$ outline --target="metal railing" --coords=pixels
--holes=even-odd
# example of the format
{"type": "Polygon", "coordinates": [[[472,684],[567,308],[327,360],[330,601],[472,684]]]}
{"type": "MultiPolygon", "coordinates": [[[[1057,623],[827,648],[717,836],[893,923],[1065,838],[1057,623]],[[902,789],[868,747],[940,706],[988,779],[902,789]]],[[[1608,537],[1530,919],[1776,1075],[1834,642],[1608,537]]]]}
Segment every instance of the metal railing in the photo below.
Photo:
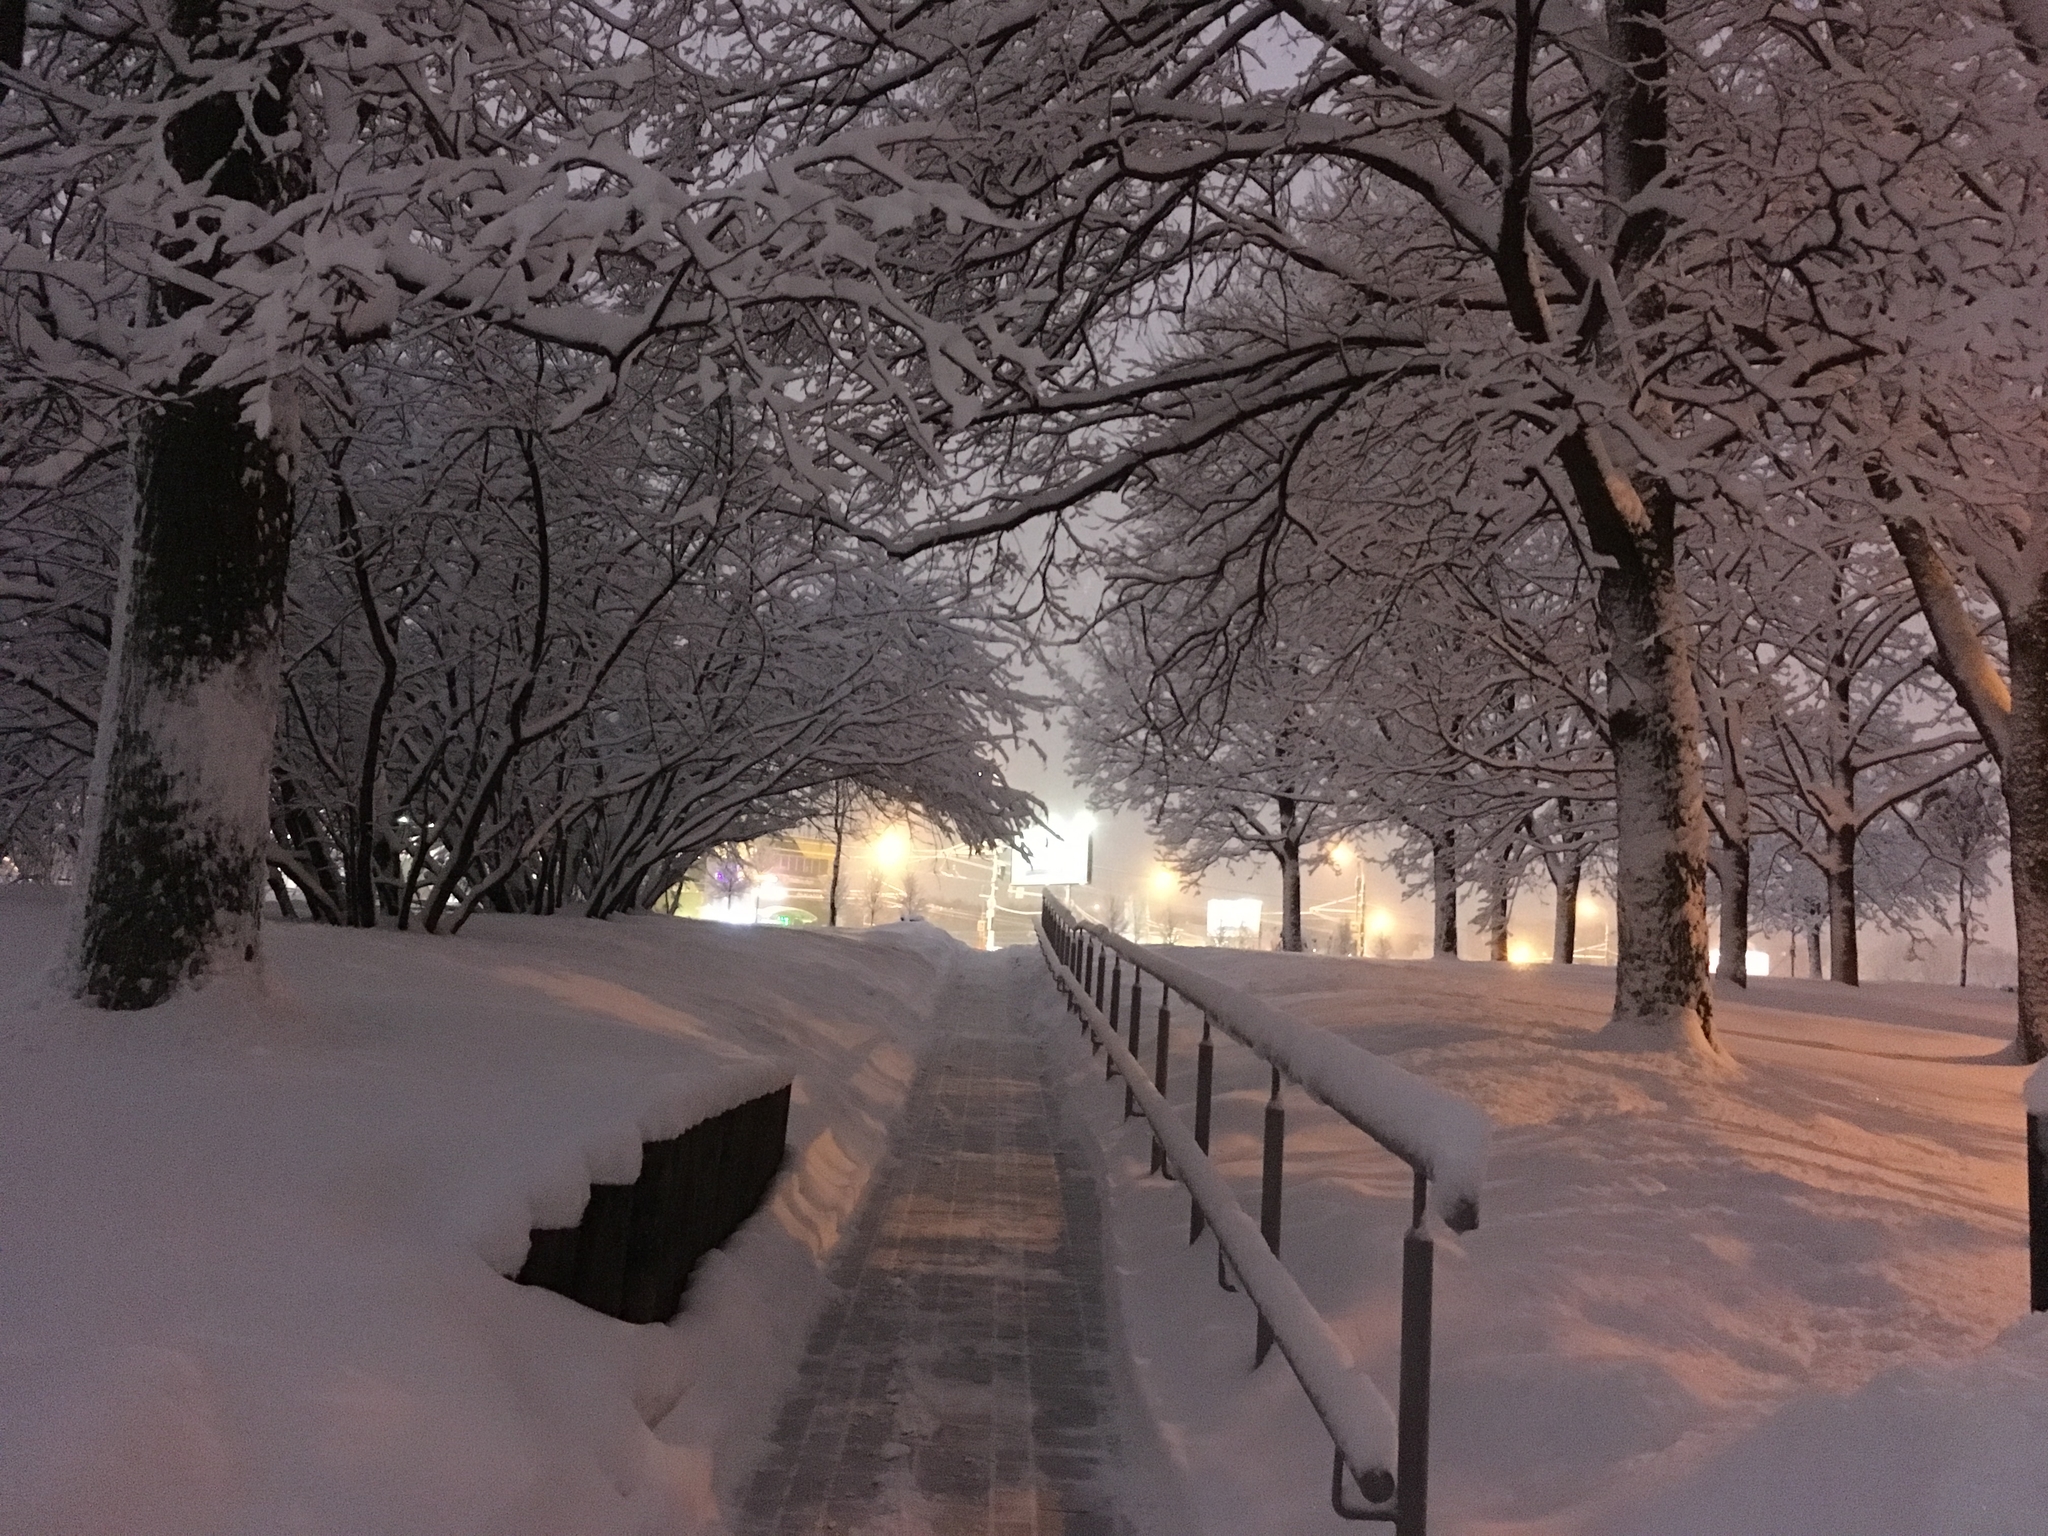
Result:
{"type": "Polygon", "coordinates": [[[1179,1180],[1191,1197],[1190,1243],[1211,1229],[1218,1240],[1218,1284],[1247,1293],[1257,1312],[1255,1369],[1277,1343],[1333,1440],[1331,1507],[1347,1520],[1391,1522],[1396,1536],[1425,1536],[1427,1520],[1434,1243],[1425,1222],[1432,1205],[1455,1232],[1477,1226],[1477,1192],[1483,1169],[1487,1122],[1476,1108],[1329,1034],[1308,1028],[1158,952],[1148,951],[1073,912],[1048,894],[1041,908],[1038,941],[1055,978],[1106,1061],[1106,1078],[1124,1078],[1127,1114],[1144,1113],[1153,1134],[1151,1172],[1179,1180]],[[1398,1412],[1354,1366],[1353,1358],[1280,1262],[1285,1133],[1282,1079],[1293,1082],[1407,1163],[1414,1173],[1410,1223],[1404,1236],[1398,1412]],[[1214,1077],[1214,1028],[1259,1054],[1272,1071],[1265,1110],[1260,1213],[1256,1226],[1208,1157],[1214,1077]],[[1184,1125],[1166,1098],[1175,993],[1201,1010],[1192,1131],[1184,1125]],[[1147,977],[1158,993],[1150,1076],[1141,1061],[1147,977]],[[1353,1503],[1344,1487],[1347,1470],[1364,1504],[1353,1503]]]}

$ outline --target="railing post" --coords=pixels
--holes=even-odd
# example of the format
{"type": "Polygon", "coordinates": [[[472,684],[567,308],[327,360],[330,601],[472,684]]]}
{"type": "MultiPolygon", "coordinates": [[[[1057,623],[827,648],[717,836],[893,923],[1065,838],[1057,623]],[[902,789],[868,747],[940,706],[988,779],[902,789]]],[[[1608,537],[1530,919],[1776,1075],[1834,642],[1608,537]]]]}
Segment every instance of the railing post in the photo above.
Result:
{"type": "MultiPolygon", "coordinates": [[[[1130,1003],[1129,1028],[1130,1035],[1129,1048],[1134,1058],[1138,1057],[1141,1041],[1142,1019],[1142,971],[1134,964],[1130,1003]]],[[[1127,1083],[1123,1118],[1128,1119],[1136,1114],[1136,1103],[1131,1086],[1127,1083]]]]}
{"type": "MultiPolygon", "coordinates": [[[[1170,990],[1162,984],[1155,1031],[1154,1087],[1163,1099],[1167,1095],[1170,1027],[1170,990]]],[[[1151,1173],[1164,1173],[1167,1178],[1172,1179],[1171,1170],[1167,1167],[1164,1149],[1155,1131],[1153,1138],[1151,1173]]]]}
{"type": "Polygon", "coordinates": [[[1425,1229],[1427,1181],[1419,1169],[1414,1176],[1411,1227],[1404,1236],[1396,1489],[1395,1536],[1426,1536],[1428,1492],[1434,1243],[1425,1229]]]}
{"type": "MultiPolygon", "coordinates": [[[[1101,1011],[1104,1000],[1103,993],[1105,977],[1105,957],[1100,945],[1090,936],[1089,943],[1092,960],[1092,1001],[1097,1012],[1101,1011]]],[[[1099,1049],[1100,1045],[1090,1028],[1091,1051],[1099,1049]]],[[[1084,1018],[1084,1028],[1088,1027],[1084,1018]]]]}
{"type": "MultiPolygon", "coordinates": [[[[1262,1234],[1270,1251],[1277,1257],[1280,1251],[1281,1235],[1285,1118],[1281,1097],[1281,1078],[1277,1066],[1272,1068],[1270,1096],[1264,1113],[1264,1138],[1260,1225],[1262,1234]]],[[[1274,1340],[1272,1327],[1261,1311],[1258,1318],[1255,1368],[1264,1363],[1274,1340]]]]}
{"type": "MultiPolygon", "coordinates": [[[[1197,1053],[1197,1075],[1194,1114],[1194,1139],[1205,1156],[1210,1145],[1211,1103],[1213,1083],[1213,1050],[1210,1021],[1205,1010],[1202,1017],[1202,1032],[1197,1053]]],[[[1190,1245],[1198,1240],[1204,1228],[1204,1216],[1198,1203],[1191,1196],[1190,1245]]]]}
{"type": "MultiPolygon", "coordinates": [[[[1108,1007],[1108,1035],[1115,1036],[1119,1031],[1119,1016],[1121,996],[1121,956],[1117,955],[1114,962],[1109,984],[1108,1007]]],[[[1115,1074],[1114,1056],[1105,1050],[1105,1081],[1109,1081],[1115,1074]]]]}
{"type": "Polygon", "coordinates": [[[2030,1252],[2030,1307],[2035,1312],[2048,1311],[2048,1152],[2044,1152],[2040,1117],[2031,1113],[2026,1116],[2027,1146],[2027,1178],[2030,1252]]]}

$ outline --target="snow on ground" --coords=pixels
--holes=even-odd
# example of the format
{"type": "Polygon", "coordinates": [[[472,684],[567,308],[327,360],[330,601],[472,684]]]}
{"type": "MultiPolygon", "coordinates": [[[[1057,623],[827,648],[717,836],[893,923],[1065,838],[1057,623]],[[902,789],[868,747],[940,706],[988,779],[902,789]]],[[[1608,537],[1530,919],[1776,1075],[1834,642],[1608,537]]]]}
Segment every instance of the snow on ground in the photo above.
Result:
{"type": "MultiPolygon", "coordinates": [[[[1926,986],[1767,981],[1717,1005],[1717,1022],[1740,1065],[1723,1069],[1591,1047],[1610,1006],[1611,971],[1178,950],[1183,959],[1477,1101],[1497,1126],[1478,1232],[1439,1248],[1433,1531],[1478,1536],[2048,1536],[2048,1327],[2027,1320],[2021,1076],[2005,1050],[2014,1022],[2010,997],[1926,986]]],[[[1114,1167],[1107,1224],[1136,1372],[1210,1536],[1342,1530],[1327,1504],[1330,1445],[1282,1360],[1250,1374],[1253,1321],[1247,1302],[1217,1290],[1212,1243],[1186,1245],[1186,1202],[1176,1186],[1145,1177],[1148,1140],[1066,1023],[1070,1094],[1114,1167]]],[[[1290,1098],[1284,1255],[1307,1292],[1391,1395],[1395,1379],[1399,1252],[1408,1171],[1298,1093],[1290,1098]]],[[[1265,1070],[1231,1042],[1220,1043],[1217,1155],[1255,1211],[1265,1070]]],[[[1190,1103],[1194,1027],[1178,1021],[1172,1098],[1190,1103]]]]}
{"type": "Polygon", "coordinates": [[[762,1440],[824,1289],[822,1267],[885,1146],[957,945],[920,924],[849,937],[666,920],[479,919],[458,939],[273,926],[264,990],[219,986],[145,1014],[105,1015],[57,1001],[42,983],[64,927],[60,903],[19,886],[0,890],[0,1531],[13,1536],[441,1536],[582,1536],[703,1530],[762,1440]],[[520,1264],[529,1227],[573,1223],[590,1182],[631,1180],[642,1140],[667,1135],[793,1075],[792,1162],[767,1211],[704,1263],[676,1326],[629,1326],[503,1277],[520,1264]]]}

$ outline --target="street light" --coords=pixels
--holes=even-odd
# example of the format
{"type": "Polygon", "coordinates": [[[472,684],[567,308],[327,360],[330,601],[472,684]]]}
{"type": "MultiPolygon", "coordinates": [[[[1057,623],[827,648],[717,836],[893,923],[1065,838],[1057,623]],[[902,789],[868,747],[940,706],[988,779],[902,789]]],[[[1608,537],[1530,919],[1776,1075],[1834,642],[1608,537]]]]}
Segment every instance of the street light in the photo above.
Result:
{"type": "Polygon", "coordinates": [[[871,849],[871,858],[876,867],[886,873],[894,873],[900,870],[907,861],[909,850],[909,836],[902,828],[891,828],[877,838],[871,849]]]}

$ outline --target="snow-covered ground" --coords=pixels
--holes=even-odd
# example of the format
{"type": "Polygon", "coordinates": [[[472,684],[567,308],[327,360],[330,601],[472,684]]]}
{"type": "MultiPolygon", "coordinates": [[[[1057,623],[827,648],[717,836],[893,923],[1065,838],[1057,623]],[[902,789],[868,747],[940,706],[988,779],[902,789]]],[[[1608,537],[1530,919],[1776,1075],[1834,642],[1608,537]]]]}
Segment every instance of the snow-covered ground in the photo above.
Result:
{"type": "MultiPolygon", "coordinates": [[[[264,993],[219,988],[142,1016],[77,1011],[36,985],[62,930],[56,903],[17,887],[0,898],[0,1500],[6,1536],[708,1534],[766,1432],[824,1290],[824,1268],[886,1144],[950,977],[1037,960],[979,957],[915,923],[855,937],[677,922],[478,919],[458,941],[274,926],[264,993]],[[573,1220],[589,1181],[630,1179],[640,1143],[747,1095],[793,1072],[792,1168],[765,1213],[705,1264],[675,1327],[631,1327],[510,1281],[529,1227],[573,1220]]],[[[1440,1257],[1434,1532],[1489,1536],[2048,1536],[2048,1329],[2025,1318],[2021,1070],[2006,1063],[2010,998],[1927,987],[1765,982],[1718,1012],[1738,1065],[1720,1069],[1594,1049],[1611,973],[1194,951],[1183,958],[1480,1103],[1497,1126],[1479,1230],[1440,1257]]],[[[1328,1444],[1281,1360],[1253,1375],[1249,1305],[1216,1289],[1212,1244],[1189,1248],[1180,1189],[1145,1176],[1146,1143],[1039,975],[1018,994],[1064,1042],[1069,1105],[1104,1157],[1110,1254],[1134,1382],[1210,1536],[1328,1533],[1328,1444]]],[[[1298,1096],[1291,1101],[1285,1256],[1313,1302],[1391,1389],[1406,1170],[1298,1096]]],[[[1216,1150],[1247,1195],[1255,1188],[1264,1072],[1225,1041],[1216,1150]]],[[[1194,1029],[1182,1018],[1173,1098],[1188,1102],[1194,1029]]]]}
{"type": "MultiPolygon", "coordinates": [[[[1611,971],[1181,950],[1180,957],[1477,1101],[1496,1125],[1479,1231],[1439,1251],[1433,1532],[1568,1536],[2031,1536],[2048,1531],[2048,1328],[2027,1319],[2021,1069],[2010,1064],[2011,998],[1935,987],[1766,981],[1718,1005],[1717,1021],[1739,1064],[1725,1070],[1591,1048],[1610,1003],[1611,971]]],[[[1110,1239],[1135,1371],[1211,1536],[1343,1530],[1327,1506],[1329,1443],[1279,1357],[1252,1376],[1250,1306],[1217,1290],[1212,1244],[1186,1245],[1186,1201],[1175,1186],[1145,1177],[1148,1140],[1065,1024],[1072,1102],[1098,1136],[1111,1172],[1110,1239]]],[[[1409,1187],[1405,1168],[1299,1095],[1291,1100],[1284,1256],[1313,1300],[1390,1392],[1395,1379],[1399,1241],[1409,1187]]],[[[1254,1210],[1265,1074],[1240,1047],[1220,1044],[1217,1152],[1254,1210]]],[[[1182,1021],[1173,1098],[1188,1102],[1193,1030],[1182,1021]]]]}
{"type": "Polygon", "coordinates": [[[220,986],[146,1014],[106,1015],[55,1002],[40,983],[62,934],[62,906],[31,889],[0,888],[0,1494],[0,1531],[12,1536],[590,1536],[701,1531],[765,1433],[824,1289],[823,1266],[885,1146],[958,945],[921,924],[854,936],[738,930],[656,917],[600,924],[573,918],[478,920],[457,940],[273,926],[265,991],[220,986]],[[703,1264],[678,1325],[632,1327],[503,1277],[521,1262],[529,1227],[573,1222],[591,1181],[631,1180],[642,1140],[672,1133],[794,1074],[790,1170],[763,1216],[703,1264]]]}

